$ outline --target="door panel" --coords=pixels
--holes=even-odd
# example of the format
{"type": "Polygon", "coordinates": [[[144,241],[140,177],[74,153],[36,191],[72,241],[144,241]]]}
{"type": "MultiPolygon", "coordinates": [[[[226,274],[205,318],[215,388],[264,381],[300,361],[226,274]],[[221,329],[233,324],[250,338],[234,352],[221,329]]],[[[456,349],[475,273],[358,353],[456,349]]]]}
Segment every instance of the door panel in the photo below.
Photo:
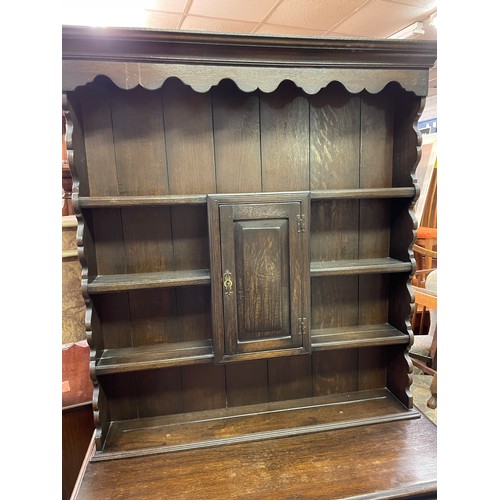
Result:
{"type": "Polygon", "coordinates": [[[308,337],[309,283],[308,234],[304,229],[309,205],[308,195],[303,193],[279,193],[274,200],[268,196],[228,195],[209,196],[210,226],[212,253],[212,275],[214,343],[217,362],[304,353],[309,351],[310,341],[308,337]]]}

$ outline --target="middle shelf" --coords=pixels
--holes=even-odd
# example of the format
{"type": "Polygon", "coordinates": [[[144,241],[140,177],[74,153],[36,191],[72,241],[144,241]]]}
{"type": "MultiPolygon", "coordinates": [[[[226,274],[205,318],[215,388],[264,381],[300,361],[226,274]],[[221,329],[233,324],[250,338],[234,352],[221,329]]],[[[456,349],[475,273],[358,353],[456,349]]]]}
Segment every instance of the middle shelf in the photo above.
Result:
{"type": "MultiPolygon", "coordinates": [[[[178,287],[202,285],[209,285],[211,281],[210,271],[206,269],[192,269],[194,270],[171,271],[144,273],[116,274],[112,275],[101,275],[89,278],[86,291],[91,294],[97,294],[135,290],[149,288],[178,287]]],[[[364,274],[409,272],[412,268],[411,262],[406,262],[388,257],[384,258],[328,261],[324,262],[312,262],[310,266],[310,277],[364,274]]]]}
{"type": "MultiPolygon", "coordinates": [[[[100,375],[115,373],[131,372],[159,368],[212,362],[214,357],[212,339],[205,339],[196,341],[172,343],[161,343],[145,346],[141,346],[107,349],[97,352],[96,373],[100,375]]],[[[314,351],[388,345],[405,344],[409,343],[409,336],[387,323],[374,325],[359,325],[322,329],[316,329],[311,331],[311,350],[314,351]]]]}

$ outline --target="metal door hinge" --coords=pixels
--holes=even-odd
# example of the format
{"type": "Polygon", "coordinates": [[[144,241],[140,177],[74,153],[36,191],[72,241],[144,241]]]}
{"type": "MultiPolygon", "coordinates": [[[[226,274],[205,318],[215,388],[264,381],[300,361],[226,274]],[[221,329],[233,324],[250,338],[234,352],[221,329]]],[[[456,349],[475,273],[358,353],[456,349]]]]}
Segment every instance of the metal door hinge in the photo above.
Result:
{"type": "Polygon", "coordinates": [[[306,224],[304,215],[300,214],[302,215],[297,215],[297,224],[298,232],[305,232],[306,228],[306,224]]]}
{"type": "Polygon", "coordinates": [[[306,331],[306,318],[298,318],[298,322],[299,332],[301,335],[305,335],[306,331]]]}

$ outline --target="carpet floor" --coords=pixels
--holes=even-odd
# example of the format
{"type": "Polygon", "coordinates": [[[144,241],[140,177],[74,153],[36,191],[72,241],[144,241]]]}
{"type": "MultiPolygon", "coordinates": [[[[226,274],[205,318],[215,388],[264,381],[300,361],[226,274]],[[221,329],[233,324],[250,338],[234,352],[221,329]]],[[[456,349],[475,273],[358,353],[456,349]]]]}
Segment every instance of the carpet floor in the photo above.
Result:
{"type": "Polygon", "coordinates": [[[427,402],[431,395],[430,390],[430,386],[432,379],[432,375],[420,374],[413,374],[413,383],[411,387],[411,391],[413,395],[413,402],[416,407],[433,422],[437,425],[437,409],[431,409],[427,407],[427,402]]]}

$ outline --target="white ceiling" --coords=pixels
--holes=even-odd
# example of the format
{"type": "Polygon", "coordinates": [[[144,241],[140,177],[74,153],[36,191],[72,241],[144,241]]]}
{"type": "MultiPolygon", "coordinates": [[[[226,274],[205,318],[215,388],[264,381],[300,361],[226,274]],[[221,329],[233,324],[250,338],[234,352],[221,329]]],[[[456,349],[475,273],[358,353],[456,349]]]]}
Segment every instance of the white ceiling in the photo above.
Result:
{"type": "MultiPolygon", "coordinates": [[[[308,36],[321,37],[354,37],[387,38],[418,21],[422,23],[425,33],[408,37],[414,39],[437,39],[437,28],[430,24],[430,19],[437,11],[437,0],[225,0],[88,0],[84,2],[73,0],[66,0],[62,4],[62,23],[69,25],[111,26],[200,31],[308,36]]],[[[437,70],[436,65],[430,72],[429,95],[421,120],[437,118],[437,70]]]]}

